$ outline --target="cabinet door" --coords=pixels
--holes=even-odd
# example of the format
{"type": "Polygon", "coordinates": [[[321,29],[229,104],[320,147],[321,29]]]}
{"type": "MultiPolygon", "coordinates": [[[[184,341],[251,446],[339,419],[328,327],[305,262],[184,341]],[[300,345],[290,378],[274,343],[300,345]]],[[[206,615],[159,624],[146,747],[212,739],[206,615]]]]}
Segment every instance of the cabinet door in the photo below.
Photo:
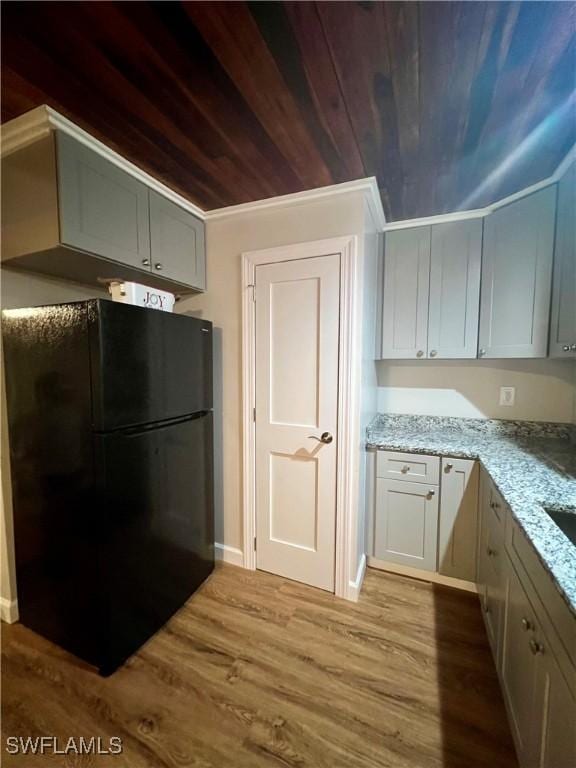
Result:
{"type": "Polygon", "coordinates": [[[428,356],[440,358],[477,358],[482,236],[482,219],[440,224],[432,227],[429,315],[428,322],[428,356]]]}
{"type": "Polygon", "coordinates": [[[576,706],[575,689],[576,683],[573,667],[567,667],[564,671],[548,647],[545,639],[541,637],[537,645],[538,659],[538,671],[536,683],[536,712],[533,733],[536,741],[533,751],[535,757],[534,764],[540,768],[571,768],[576,765],[576,706]]]}
{"type": "Polygon", "coordinates": [[[392,231],[385,235],[384,273],[382,319],[382,358],[397,359],[421,358],[426,356],[427,344],[428,310],[430,266],[430,245],[431,231],[429,227],[392,231]]]}
{"type": "Polygon", "coordinates": [[[521,766],[535,766],[534,753],[535,703],[538,666],[538,655],[534,653],[536,621],[533,611],[512,563],[507,557],[505,561],[506,596],[502,646],[501,680],[508,709],[510,723],[521,766]]]}
{"type": "Polygon", "coordinates": [[[204,223],[192,214],[151,190],[150,191],[150,228],[152,263],[153,270],[168,278],[203,290],[206,284],[205,265],[205,234],[204,223]]]}
{"type": "Polygon", "coordinates": [[[556,228],[553,287],[550,334],[550,357],[576,357],[576,165],[575,163],[563,177],[558,186],[558,206],[556,228]]]}
{"type": "Polygon", "coordinates": [[[378,478],[376,491],[375,556],[380,559],[421,569],[435,571],[437,562],[437,545],[438,499],[437,487],[416,483],[378,478]]]}
{"type": "Polygon", "coordinates": [[[478,481],[479,471],[477,462],[471,460],[442,458],[441,501],[440,505],[438,551],[438,571],[445,575],[474,582],[476,570],[478,491],[478,481]]]}
{"type": "Polygon", "coordinates": [[[57,143],[58,187],[60,219],[60,238],[62,243],[127,265],[150,271],[150,244],[148,190],[146,186],[99,155],[65,134],[57,132],[57,143]]]}
{"type": "Polygon", "coordinates": [[[482,286],[479,342],[481,358],[531,358],[546,357],[547,350],[550,303],[556,188],[551,186],[498,210],[486,217],[484,225],[484,243],[482,267],[482,286]]]}

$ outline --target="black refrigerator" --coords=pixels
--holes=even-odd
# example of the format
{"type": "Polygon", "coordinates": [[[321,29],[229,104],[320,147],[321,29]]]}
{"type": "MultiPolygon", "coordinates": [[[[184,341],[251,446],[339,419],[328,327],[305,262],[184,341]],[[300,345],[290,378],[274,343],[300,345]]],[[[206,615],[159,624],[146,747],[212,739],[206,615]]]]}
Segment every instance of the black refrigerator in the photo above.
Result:
{"type": "Polygon", "coordinates": [[[206,320],[102,300],[3,311],[2,327],[5,363],[12,481],[18,603],[21,623],[96,666],[103,675],[110,674],[155,633],[206,579],[214,568],[212,361],[212,324],[206,320]]]}

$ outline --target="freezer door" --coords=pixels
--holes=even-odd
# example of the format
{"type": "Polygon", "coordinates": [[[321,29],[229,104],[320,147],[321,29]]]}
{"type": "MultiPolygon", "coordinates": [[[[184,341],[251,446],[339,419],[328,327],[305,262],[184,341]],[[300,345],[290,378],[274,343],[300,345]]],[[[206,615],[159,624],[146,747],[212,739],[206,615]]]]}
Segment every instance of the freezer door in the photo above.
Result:
{"type": "Polygon", "coordinates": [[[89,324],[92,379],[93,428],[99,432],[176,418],[212,408],[212,323],[193,317],[132,306],[110,301],[96,301],[89,305],[89,324]]]}
{"type": "Polygon", "coordinates": [[[105,529],[101,554],[102,581],[107,599],[104,652],[100,667],[104,673],[111,672],[144,643],[180,608],[211,572],[214,566],[213,463],[212,412],[202,416],[155,428],[94,436],[105,529]]]}

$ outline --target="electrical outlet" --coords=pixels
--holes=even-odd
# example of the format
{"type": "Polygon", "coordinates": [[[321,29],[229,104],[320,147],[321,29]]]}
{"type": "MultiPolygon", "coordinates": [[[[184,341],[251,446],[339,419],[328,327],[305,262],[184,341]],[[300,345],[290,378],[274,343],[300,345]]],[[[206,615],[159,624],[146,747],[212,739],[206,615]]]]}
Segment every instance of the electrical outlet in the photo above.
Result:
{"type": "Polygon", "coordinates": [[[500,406],[513,406],[515,402],[515,387],[500,387],[500,397],[499,402],[500,406]]]}

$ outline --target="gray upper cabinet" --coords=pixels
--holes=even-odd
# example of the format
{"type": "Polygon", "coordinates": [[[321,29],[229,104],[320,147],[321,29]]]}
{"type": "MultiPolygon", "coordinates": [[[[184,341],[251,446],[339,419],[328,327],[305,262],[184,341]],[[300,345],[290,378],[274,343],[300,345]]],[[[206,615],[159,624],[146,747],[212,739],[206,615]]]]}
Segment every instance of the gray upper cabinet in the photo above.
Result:
{"type": "Polygon", "coordinates": [[[55,132],[2,158],[2,261],[4,266],[36,272],[88,284],[109,280],[135,281],[154,287],[178,293],[205,289],[205,229],[202,221],[73,138],[60,132],[55,132]]]}
{"type": "Polygon", "coordinates": [[[547,355],[554,231],[556,188],[551,186],[496,211],[485,218],[479,341],[480,356],[490,358],[539,358],[547,355]]]}
{"type": "Polygon", "coordinates": [[[432,227],[429,312],[428,321],[428,358],[473,358],[477,356],[482,244],[482,219],[439,224],[432,227]]]}
{"type": "Polygon", "coordinates": [[[383,274],[381,348],[381,357],[385,359],[462,358],[475,358],[477,353],[482,237],[482,221],[477,219],[395,231],[386,234],[383,274]]]}
{"type": "Polygon", "coordinates": [[[66,134],[57,133],[57,158],[60,223],[60,236],[63,244],[112,259],[134,267],[150,269],[150,239],[148,190],[145,185],[66,134]]]}
{"type": "Polygon", "coordinates": [[[384,269],[381,345],[381,358],[408,359],[425,357],[427,348],[429,284],[430,274],[430,251],[431,235],[430,226],[387,232],[385,242],[384,269]]]}
{"type": "Polygon", "coordinates": [[[150,195],[150,227],[151,249],[153,257],[152,269],[171,279],[204,290],[206,285],[205,264],[205,242],[203,222],[177,205],[151,190],[150,195]]]}
{"type": "Polygon", "coordinates": [[[550,328],[550,340],[549,353],[551,357],[576,357],[576,164],[573,164],[559,182],[558,195],[552,301],[550,328]]]}

